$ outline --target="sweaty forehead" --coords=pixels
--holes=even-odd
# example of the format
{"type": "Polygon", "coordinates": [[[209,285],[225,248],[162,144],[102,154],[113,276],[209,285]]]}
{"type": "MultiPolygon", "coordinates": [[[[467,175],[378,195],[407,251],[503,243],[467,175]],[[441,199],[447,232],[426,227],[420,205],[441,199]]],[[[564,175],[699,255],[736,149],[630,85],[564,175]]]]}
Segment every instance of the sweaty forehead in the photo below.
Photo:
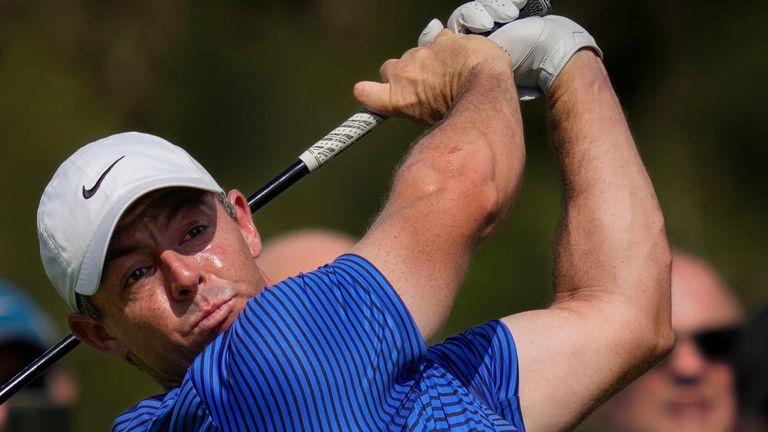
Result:
{"type": "Polygon", "coordinates": [[[676,255],[673,260],[672,275],[672,322],[674,330],[682,332],[688,332],[731,325],[741,321],[743,314],[741,307],[731,290],[714,270],[706,264],[691,257],[676,255]]]}

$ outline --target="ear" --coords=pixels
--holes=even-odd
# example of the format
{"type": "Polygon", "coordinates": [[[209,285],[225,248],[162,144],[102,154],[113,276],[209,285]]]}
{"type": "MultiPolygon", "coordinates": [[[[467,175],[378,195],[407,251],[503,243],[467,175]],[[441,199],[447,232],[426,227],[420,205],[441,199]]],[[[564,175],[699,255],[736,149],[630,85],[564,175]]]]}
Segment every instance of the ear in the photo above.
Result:
{"type": "Polygon", "coordinates": [[[261,254],[262,246],[259,233],[254,224],[251,211],[246,198],[239,190],[231,190],[228,194],[227,198],[233,205],[237,214],[237,222],[245,240],[251,251],[253,258],[257,258],[261,254]]]}
{"type": "Polygon", "coordinates": [[[130,352],[127,346],[121,341],[111,334],[104,325],[85,314],[75,312],[68,315],[67,319],[69,328],[76,337],[81,341],[102,352],[116,356],[124,359],[130,352]]]}

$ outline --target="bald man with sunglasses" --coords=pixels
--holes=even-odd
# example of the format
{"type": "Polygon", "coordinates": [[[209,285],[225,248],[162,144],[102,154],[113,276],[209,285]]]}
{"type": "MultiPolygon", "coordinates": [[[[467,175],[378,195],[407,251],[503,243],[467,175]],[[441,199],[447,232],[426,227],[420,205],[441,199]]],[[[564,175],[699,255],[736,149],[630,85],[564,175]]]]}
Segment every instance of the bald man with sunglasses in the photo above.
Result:
{"type": "Polygon", "coordinates": [[[744,315],[740,305],[727,285],[711,266],[697,258],[678,251],[673,254],[672,275],[672,324],[677,336],[675,348],[666,359],[611,399],[595,412],[592,423],[605,432],[652,431],[656,432],[675,431],[719,432],[736,430],[737,404],[734,386],[735,374],[730,358],[744,315]]]}

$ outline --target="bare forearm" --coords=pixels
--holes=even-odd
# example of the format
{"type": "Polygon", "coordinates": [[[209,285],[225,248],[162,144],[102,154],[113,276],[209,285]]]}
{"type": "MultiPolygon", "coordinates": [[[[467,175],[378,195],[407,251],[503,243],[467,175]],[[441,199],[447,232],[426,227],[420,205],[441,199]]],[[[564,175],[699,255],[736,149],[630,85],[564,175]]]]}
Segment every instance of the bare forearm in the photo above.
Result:
{"type": "MultiPolygon", "coordinates": [[[[455,210],[451,218],[456,222],[456,217],[466,214],[471,218],[481,217],[491,226],[495,225],[508,210],[516,194],[522,175],[525,157],[521,116],[515,88],[508,69],[495,64],[481,64],[476,69],[463,94],[442,123],[435,127],[419,141],[405,161],[396,178],[392,199],[399,200],[397,194],[403,191],[406,197],[411,192],[427,194],[444,193],[452,195],[463,195],[462,202],[446,198],[441,200],[442,204],[455,210]],[[490,215],[486,209],[490,205],[490,215]]],[[[472,223],[466,223],[467,230],[483,234],[489,227],[479,227],[472,223]]]]}
{"type": "Polygon", "coordinates": [[[471,251],[499,222],[510,206],[520,181],[524,160],[520,113],[509,67],[505,61],[503,69],[498,64],[476,69],[465,90],[446,118],[416,144],[397,173],[390,196],[382,212],[369,232],[356,247],[356,251],[372,260],[388,277],[409,308],[425,339],[434,336],[447,318],[468,263],[471,251]]]}
{"type": "Polygon", "coordinates": [[[580,51],[572,58],[555,83],[551,93],[553,138],[565,184],[566,212],[558,242],[555,267],[555,301],[548,309],[509,316],[503,320],[516,336],[520,360],[521,402],[530,430],[562,430],[571,428],[593,408],[647,368],[671,347],[669,276],[669,249],[664,231],[663,218],[650,181],[639,157],[619,104],[600,60],[590,51],[580,51]],[[551,416],[551,404],[559,406],[559,416],[551,416]]]}
{"type": "Polygon", "coordinates": [[[566,214],[558,247],[555,274],[555,304],[581,296],[588,300],[597,295],[623,306],[627,314],[636,313],[649,324],[665,328],[669,320],[669,248],[664,229],[663,217],[652,185],[636,149],[619,103],[613,91],[601,61],[590,51],[581,51],[573,58],[556,83],[551,97],[553,137],[564,178],[566,198],[566,214]]]}

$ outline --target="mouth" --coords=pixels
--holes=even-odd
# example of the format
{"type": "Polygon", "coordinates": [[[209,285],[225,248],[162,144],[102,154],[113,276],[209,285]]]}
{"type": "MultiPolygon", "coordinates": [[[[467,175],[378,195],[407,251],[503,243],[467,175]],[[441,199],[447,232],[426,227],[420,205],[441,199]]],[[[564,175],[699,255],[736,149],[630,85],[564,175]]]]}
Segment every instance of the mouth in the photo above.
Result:
{"type": "Polygon", "coordinates": [[[233,309],[233,299],[230,299],[224,302],[219,303],[205,310],[197,320],[193,326],[191,331],[201,331],[220,330],[228,319],[233,309]]]}
{"type": "Polygon", "coordinates": [[[667,413],[675,418],[692,420],[695,419],[704,419],[710,414],[712,406],[707,400],[701,399],[695,400],[680,401],[667,404],[666,409],[667,413]]]}

